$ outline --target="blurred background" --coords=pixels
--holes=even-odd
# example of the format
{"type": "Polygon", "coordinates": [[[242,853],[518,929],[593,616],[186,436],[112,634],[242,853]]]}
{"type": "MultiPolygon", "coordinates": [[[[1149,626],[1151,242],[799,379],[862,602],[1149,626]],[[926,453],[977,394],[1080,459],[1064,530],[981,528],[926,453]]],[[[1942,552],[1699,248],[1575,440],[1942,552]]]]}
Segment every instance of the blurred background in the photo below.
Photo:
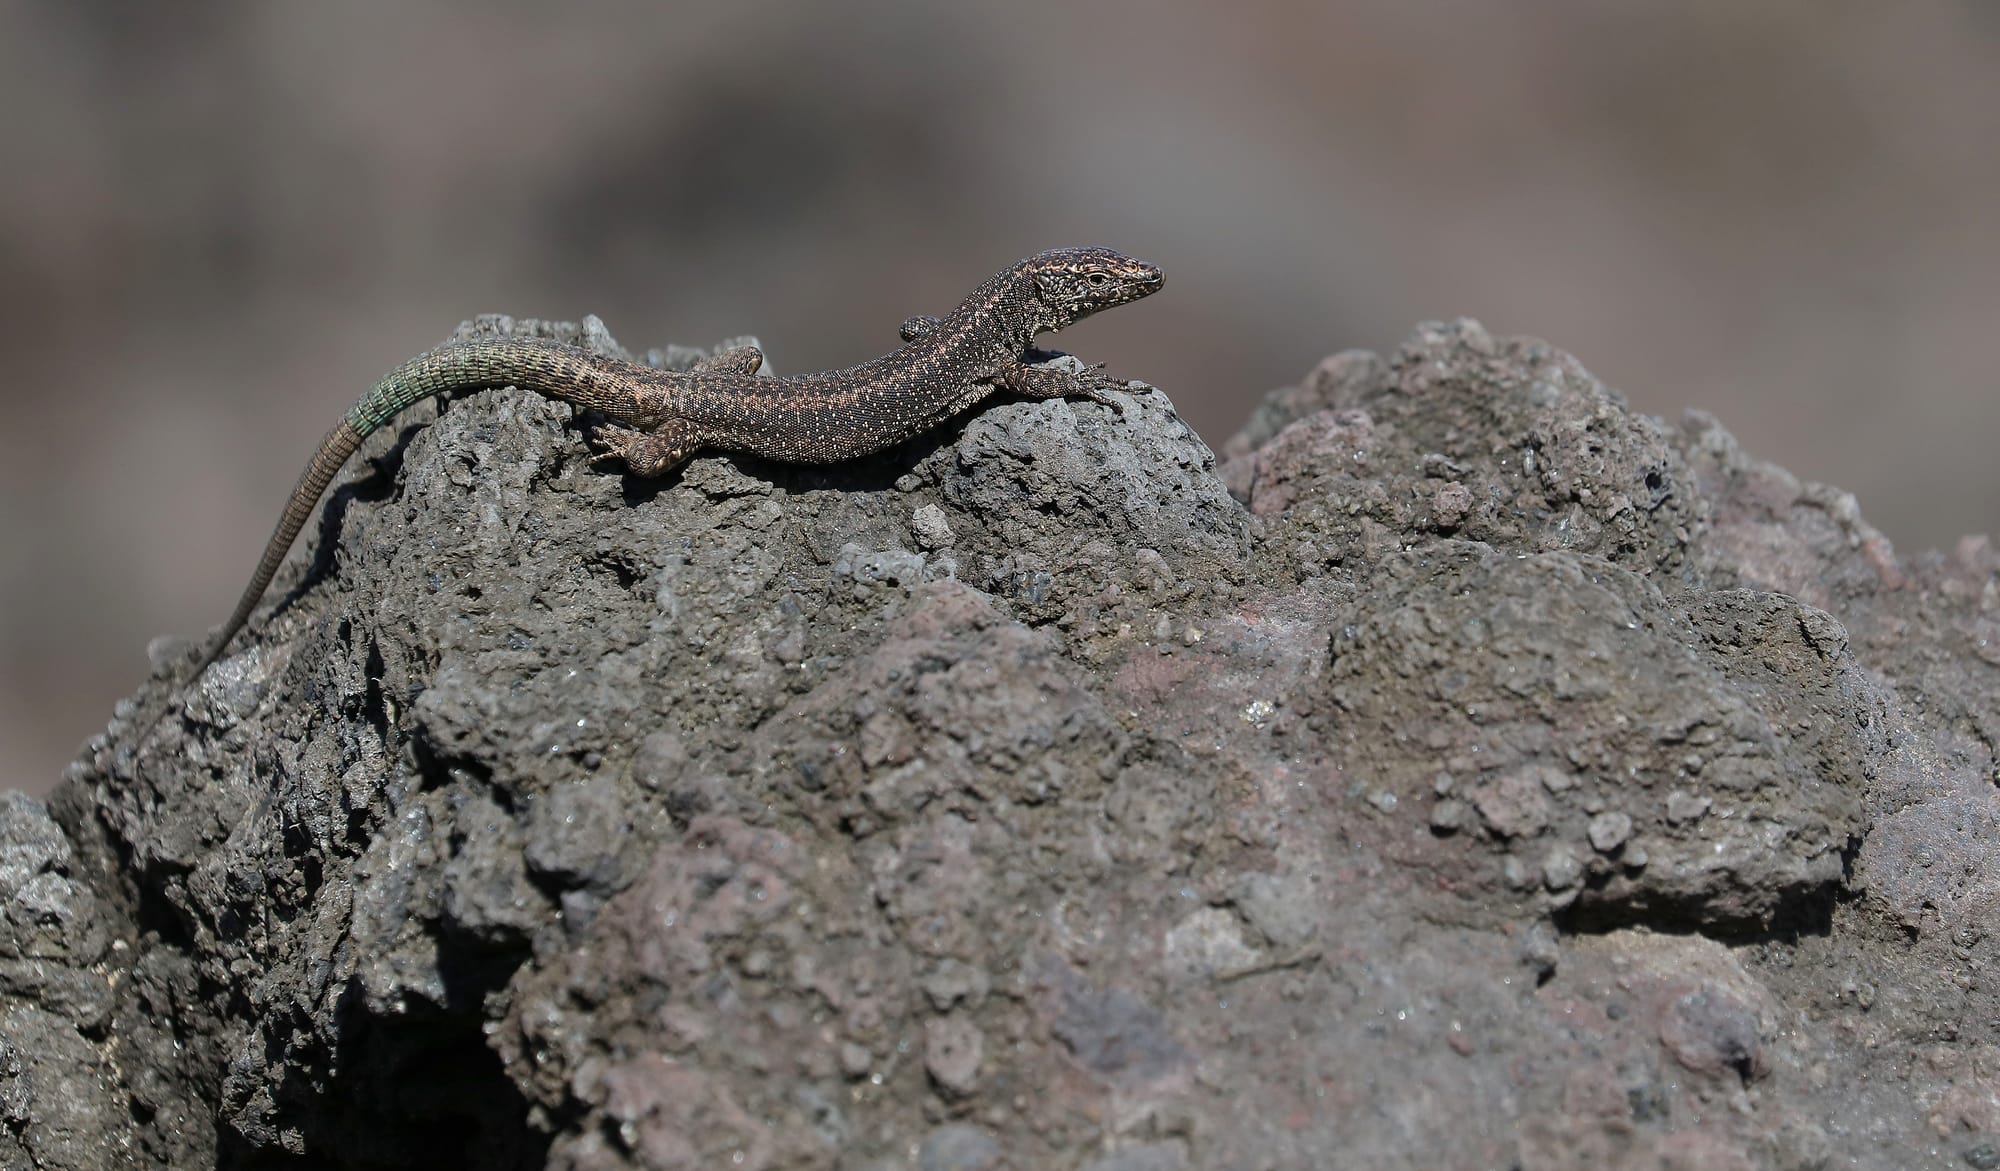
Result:
{"type": "Polygon", "coordinates": [[[1858,493],[1865,513],[1907,553],[2000,525],[2000,4],[1589,0],[1147,3],[959,5],[928,0],[527,3],[0,0],[0,478],[0,786],[40,792],[146,672],[145,643],[163,631],[198,637],[227,613],[309,448],[369,382],[481,311],[568,318],[595,311],[629,347],[758,333],[781,373],[848,364],[889,349],[905,315],[939,311],[1016,256],[1061,243],[1105,243],[1165,265],[1164,295],[1081,325],[1057,343],[1162,386],[1213,445],[1226,438],[1261,395],[1343,347],[1392,348],[1419,319],[1464,315],[1568,349],[1647,412],[1714,411],[1756,453],[1858,493]]]}

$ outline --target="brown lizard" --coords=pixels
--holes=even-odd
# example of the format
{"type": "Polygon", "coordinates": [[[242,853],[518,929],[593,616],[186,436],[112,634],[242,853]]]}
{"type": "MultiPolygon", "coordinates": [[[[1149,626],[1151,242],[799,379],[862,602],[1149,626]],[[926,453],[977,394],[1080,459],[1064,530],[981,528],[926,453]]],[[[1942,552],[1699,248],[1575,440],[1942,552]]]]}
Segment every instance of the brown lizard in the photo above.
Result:
{"type": "Polygon", "coordinates": [[[854,367],[784,378],[758,377],[763,355],[753,346],[723,351],[682,372],[656,369],[542,339],[496,338],[451,342],[396,368],[359,400],[321,442],[294,488],[237,607],[208,645],[191,679],[212,665],[244,625],[334,476],[367,436],[420,400],[450,391],[516,385],[606,416],[591,437],[598,459],[618,459],[636,476],[666,474],[702,450],[738,452],[794,463],[832,463],[871,454],[922,433],[1000,390],[1038,399],[1077,396],[1122,409],[1102,392],[1126,385],[1099,374],[1100,365],[1079,374],[1034,364],[1033,340],[1105,308],[1137,300],[1163,287],[1160,268],[1099,246],[1049,250],[1019,261],[987,280],[946,317],[914,316],[902,325],[904,346],[854,367]]]}

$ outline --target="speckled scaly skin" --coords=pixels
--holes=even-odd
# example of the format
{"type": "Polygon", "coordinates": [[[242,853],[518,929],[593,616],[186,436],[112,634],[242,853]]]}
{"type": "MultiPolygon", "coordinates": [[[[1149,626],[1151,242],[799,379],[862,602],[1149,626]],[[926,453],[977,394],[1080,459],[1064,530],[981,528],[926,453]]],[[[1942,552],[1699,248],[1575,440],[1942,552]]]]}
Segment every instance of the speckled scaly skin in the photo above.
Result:
{"type": "Polygon", "coordinates": [[[903,347],[855,367],[785,378],[759,378],[762,354],[752,347],[724,351],[683,372],[658,370],[541,339],[499,338],[453,342],[399,366],[362,397],[324,439],[302,474],[233,613],[206,649],[195,678],[214,662],[244,625],[333,477],[368,435],[420,400],[449,391],[514,385],[574,404],[608,417],[591,438],[601,458],[619,458],[634,475],[657,477],[704,450],[734,451],[794,463],[831,463],[871,454],[931,429],[1000,389],[1033,398],[1078,396],[1118,408],[1102,391],[1123,385],[1092,370],[1080,375],[1030,365],[1032,341],[1102,309],[1139,299],[1163,287],[1161,269],[1102,247],[1053,249],[1019,261],[985,282],[946,317],[913,316],[902,326],[903,347]]]}

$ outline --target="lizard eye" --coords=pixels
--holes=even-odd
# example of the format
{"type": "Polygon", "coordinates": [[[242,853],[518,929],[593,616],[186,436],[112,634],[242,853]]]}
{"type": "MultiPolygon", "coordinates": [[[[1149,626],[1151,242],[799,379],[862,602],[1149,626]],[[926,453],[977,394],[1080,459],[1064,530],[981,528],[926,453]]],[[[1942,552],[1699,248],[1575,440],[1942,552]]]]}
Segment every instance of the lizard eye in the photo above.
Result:
{"type": "Polygon", "coordinates": [[[1109,283],[1109,278],[1106,274],[1099,272],[1089,274],[1086,278],[1088,284],[1093,287],[1100,288],[1109,283]]]}

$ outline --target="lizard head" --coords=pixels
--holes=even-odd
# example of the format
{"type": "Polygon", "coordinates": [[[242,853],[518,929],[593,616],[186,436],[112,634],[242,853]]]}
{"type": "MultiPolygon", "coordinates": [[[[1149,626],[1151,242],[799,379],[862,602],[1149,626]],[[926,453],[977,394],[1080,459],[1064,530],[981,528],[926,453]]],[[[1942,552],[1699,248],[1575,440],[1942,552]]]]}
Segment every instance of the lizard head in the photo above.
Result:
{"type": "Polygon", "coordinates": [[[1049,250],[1020,262],[1020,274],[1032,278],[1037,298],[1048,312],[1040,327],[1045,330],[1059,330],[1102,309],[1137,300],[1161,289],[1165,277],[1159,267],[1103,247],[1078,247],[1049,250]]]}

